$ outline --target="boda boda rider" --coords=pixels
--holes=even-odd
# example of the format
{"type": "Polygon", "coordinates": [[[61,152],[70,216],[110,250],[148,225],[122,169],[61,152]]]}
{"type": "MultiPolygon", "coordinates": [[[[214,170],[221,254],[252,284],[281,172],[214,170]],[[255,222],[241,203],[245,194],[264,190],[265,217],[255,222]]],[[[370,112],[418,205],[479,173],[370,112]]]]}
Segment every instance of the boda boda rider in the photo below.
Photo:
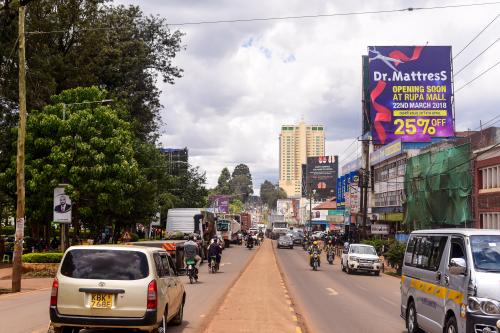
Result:
{"type": "Polygon", "coordinates": [[[310,255],[310,265],[311,267],[313,263],[312,262],[313,259],[312,254],[315,252],[319,253],[318,254],[318,266],[320,266],[320,259],[321,249],[320,249],[317,241],[313,241],[312,245],[309,247],[308,252],[310,255]]]}

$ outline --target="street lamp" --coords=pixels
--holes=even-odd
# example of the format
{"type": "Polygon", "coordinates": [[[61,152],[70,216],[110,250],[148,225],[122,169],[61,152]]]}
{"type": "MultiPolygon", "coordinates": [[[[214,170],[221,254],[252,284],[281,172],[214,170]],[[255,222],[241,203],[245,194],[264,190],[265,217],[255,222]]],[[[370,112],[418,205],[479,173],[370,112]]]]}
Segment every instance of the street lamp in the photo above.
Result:
{"type": "Polygon", "coordinates": [[[312,183],[310,183],[309,190],[309,204],[310,208],[309,229],[309,233],[312,234],[312,202],[313,194],[317,193],[316,192],[316,190],[313,190],[312,187],[312,183]]]}

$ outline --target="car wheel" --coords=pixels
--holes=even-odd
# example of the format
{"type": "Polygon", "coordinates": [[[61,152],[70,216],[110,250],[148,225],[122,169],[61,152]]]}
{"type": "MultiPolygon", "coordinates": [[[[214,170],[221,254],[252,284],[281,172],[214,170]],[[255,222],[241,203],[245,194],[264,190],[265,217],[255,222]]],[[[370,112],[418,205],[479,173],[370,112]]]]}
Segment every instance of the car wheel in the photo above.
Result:
{"type": "Polygon", "coordinates": [[[349,267],[349,263],[348,261],[346,266],[347,274],[352,274],[354,271],[349,267]]]}
{"type": "Polygon", "coordinates": [[[167,308],[166,308],[162,317],[162,319],[158,327],[154,329],[153,330],[151,333],[166,333],[167,324],[168,312],[167,308]]]}
{"type": "Polygon", "coordinates": [[[178,326],[176,325],[181,325],[183,320],[183,316],[184,302],[184,298],[180,305],[179,310],[176,316],[173,318],[172,323],[172,324],[178,326]]]}
{"type": "Polygon", "coordinates": [[[80,332],[80,329],[75,327],[51,327],[50,329],[49,327],[48,333],[76,333],[80,332]]]}
{"type": "Polygon", "coordinates": [[[379,276],[380,275],[380,271],[375,271],[374,275],[375,273],[375,276],[379,276]]]}
{"type": "Polygon", "coordinates": [[[458,331],[456,319],[454,316],[452,316],[447,320],[446,325],[445,333],[458,333],[458,331]]]}
{"type": "Polygon", "coordinates": [[[408,306],[406,317],[406,325],[408,332],[409,333],[417,333],[421,332],[421,331],[418,325],[417,319],[417,315],[413,301],[411,301],[408,306]]]}

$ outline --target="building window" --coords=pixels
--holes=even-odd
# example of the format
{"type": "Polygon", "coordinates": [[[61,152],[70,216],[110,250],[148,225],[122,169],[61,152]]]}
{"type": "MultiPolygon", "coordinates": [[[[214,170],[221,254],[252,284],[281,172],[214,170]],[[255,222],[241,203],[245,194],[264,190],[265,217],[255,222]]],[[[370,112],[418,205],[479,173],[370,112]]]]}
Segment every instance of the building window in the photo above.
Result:
{"type": "Polygon", "coordinates": [[[480,216],[482,224],[482,228],[487,229],[500,229],[500,212],[496,212],[492,213],[481,213],[480,216]]]}
{"type": "Polygon", "coordinates": [[[482,185],[481,189],[491,189],[500,188],[500,165],[499,165],[494,166],[480,169],[482,181],[481,185],[482,185]]]}

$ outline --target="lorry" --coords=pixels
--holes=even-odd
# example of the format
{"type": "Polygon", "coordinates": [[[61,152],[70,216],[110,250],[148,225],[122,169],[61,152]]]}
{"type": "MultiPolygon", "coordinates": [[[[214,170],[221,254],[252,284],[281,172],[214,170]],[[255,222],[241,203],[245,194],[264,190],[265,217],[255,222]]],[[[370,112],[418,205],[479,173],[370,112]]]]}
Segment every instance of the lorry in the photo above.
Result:
{"type": "Polygon", "coordinates": [[[229,247],[231,243],[239,243],[240,239],[239,234],[241,230],[241,225],[236,219],[231,216],[222,216],[217,219],[216,224],[217,236],[222,239],[223,239],[224,243],[224,247],[229,247]]]}
{"type": "Polygon", "coordinates": [[[278,239],[281,234],[285,234],[289,231],[288,227],[288,223],[285,220],[285,215],[280,215],[274,214],[270,216],[271,234],[271,238],[274,239],[278,239]]]}
{"type": "Polygon", "coordinates": [[[250,213],[247,213],[245,212],[240,214],[241,218],[241,231],[243,231],[247,232],[252,226],[252,217],[250,213]]]}

